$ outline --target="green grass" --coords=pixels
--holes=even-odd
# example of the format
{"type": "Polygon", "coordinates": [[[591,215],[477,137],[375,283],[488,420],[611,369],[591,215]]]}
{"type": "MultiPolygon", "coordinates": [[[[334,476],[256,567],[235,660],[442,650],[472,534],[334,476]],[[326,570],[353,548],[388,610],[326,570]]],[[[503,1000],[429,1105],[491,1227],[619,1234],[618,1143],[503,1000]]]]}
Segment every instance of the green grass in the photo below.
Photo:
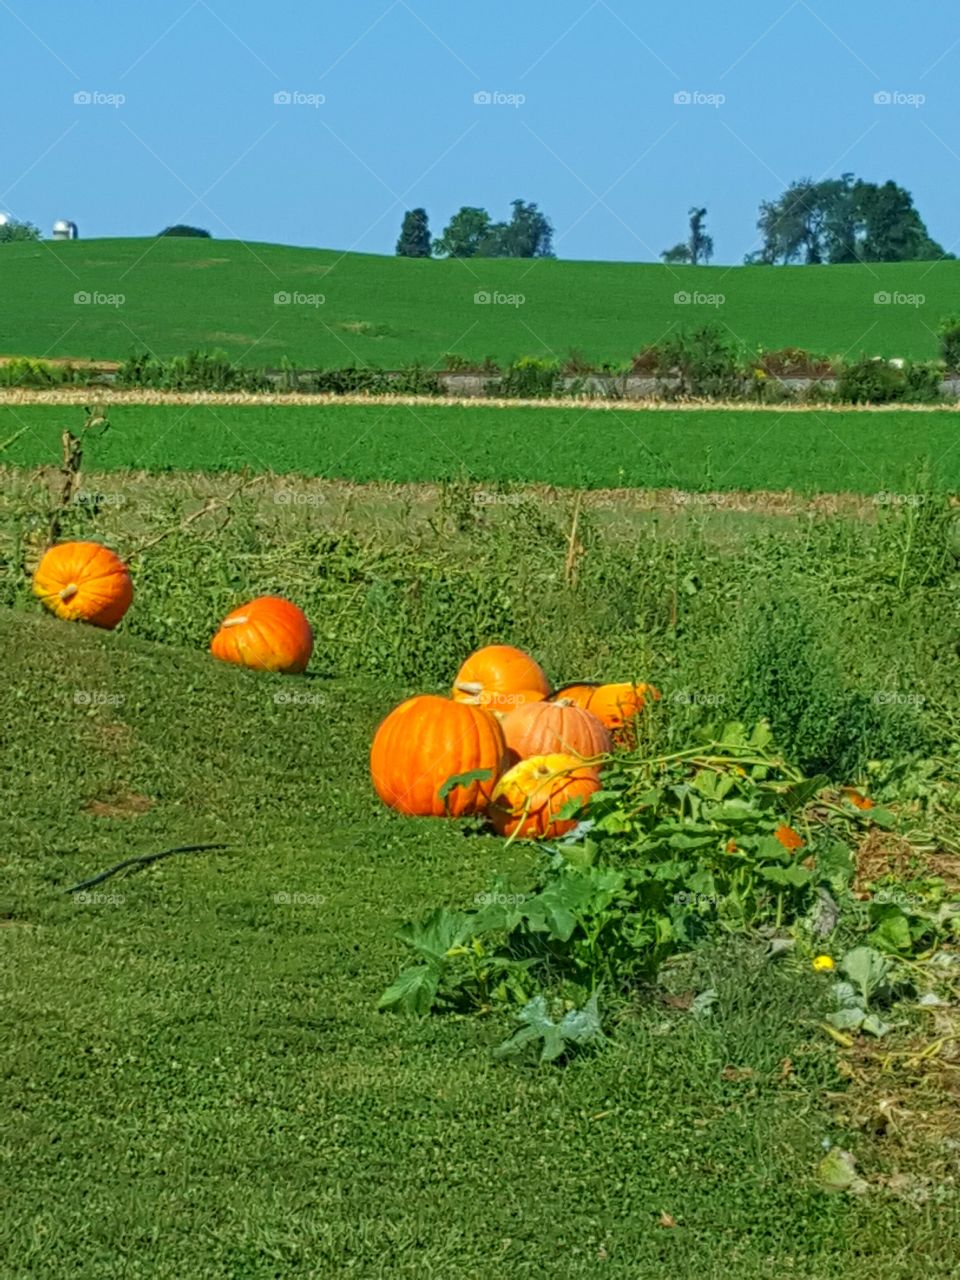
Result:
{"type": "Polygon", "coordinates": [[[946,1274],[959,1245],[956,1223],[933,1198],[917,1208],[878,1188],[862,1199],[824,1194],[814,1177],[824,1138],[852,1148],[869,1177],[895,1167],[888,1139],[842,1128],[823,1092],[846,1090],[829,1044],[816,1029],[823,987],[792,961],[764,965],[747,945],[702,960],[695,980],[720,992],[712,1018],[642,1005],[605,1054],[542,1072],[492,1063],[488,1050],[505,1032],[501,1023],[446,1018],[415,1023],[376,1014],[375,1000],[402,958],[392,928],[432,904],[468,902],[495,869],[521,871],[529,854],[488,837],[466,839],[457,825],[399,819],[376,805],[366,778],[366,748],[377,717],[404,691],[372,681],[268,678],[217,666],[204,654],[8,612],[0,614],[0,718],[9,739],[0,767],[2,843],[0,1063],[5,1079],[0,1274],[245,1278],[342,1275],[423,1277],[725,1275],[823,1280],[864,1272],[882,1280],[946,1274]],[[62,890],[127,856],[205,840],[229,843],[226,852],[179,856],[98,886],[105,900],[81,904],[62,890]],[[277,702],[279,689],[311,695],[313,703],[277,702]],[[274,895],[302,893],[316,902],[284,905],[274,895]]]}
{"type": "MultiPolygon", "coordinates": [[[[110,409],[111,430],[88,446],[84,465],[98,469],[258,470],[365,481],[433,481],[469,473],[480,482],[538,482],[562,486],[672,488],[687,490],[794,490],[800,493],[904,491],[925,463],[944,488],[960,488],[959,416],[946,411],[873,413],[746,411],[633,411],[564,409],[336,404],[320,406],[117,406],[110,409]]],[[[28,466],[59,462],[63,426],[82,427],[83,409],[45,406],[0,407],[0,442],[28,428],[2,455],[5,462],[28,466]]]]}
{"type": "Polygon", "coordinates": [[[505,362],[524,354],[566,356],[572,347],[593,361],[623,362],[673,329],[716,320],[750,347],[800,346],[830,355],[861,353],[931,359],[938,353],[935,334],[940,319],[955,310],[960,262],[802,268],[676,268],[647,264],[499,260],[434,262],[230,241],[118,239],[2,246],[4,305],[0,323],[0,354],[118,359],[145,347],[164,357],[196,348],[222,348],[248,365],[278,364],[284,354],[305,367],[370,364],[393,368],[417,359],[432,363],[451,351],[479,360],[488,355],[505,362]],[[325,296],[323,305],[274,305],[274,295],[282,292],[325,296]],[[123,306],[73,304],[77,292],[124,296],[123,306]],[[474,303],[477,291],[525,296],[521,306],[474,303]],[[724,295],[722,306],[675,304],[676,293],[724,295]],[[874,304],[879,293],[924,296],[924,305],[874,304]]]}

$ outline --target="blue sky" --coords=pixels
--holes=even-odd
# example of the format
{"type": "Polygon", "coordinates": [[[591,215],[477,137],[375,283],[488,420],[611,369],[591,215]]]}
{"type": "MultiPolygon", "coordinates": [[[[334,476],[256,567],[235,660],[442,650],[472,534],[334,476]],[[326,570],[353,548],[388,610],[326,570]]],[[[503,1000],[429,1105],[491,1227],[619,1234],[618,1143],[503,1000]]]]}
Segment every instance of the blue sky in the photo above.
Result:
{"type": "Polygon", "coordinates": [[[893,178],[910,189],[935,238],[959,250],[960,6],[940,0],[905,6],[858,0],[738,0],[734,7],[697,2],[642,6],[623,0],[492,0],[480,8],[441,0],[357,0],[338,5],[297,0],[267,5],[241,0],[97,0],[96,4],[0,0],[0,102],[4,116],[0,209],[49,229],[55,217],[73,218],[84,237],[148,235],[177,220],[205,226],[218,237],[392,253],[404,208],[423,204],[437,233],[459,205],[476,204],[503,218],[516,197],[537,201],[555,224],[559,257],[649,261],[684,235],[688,207],[706,204],[718,262],[737,262],[754,247],[757,207],[795,177],[854,173],[874,181],[893,178]]]}

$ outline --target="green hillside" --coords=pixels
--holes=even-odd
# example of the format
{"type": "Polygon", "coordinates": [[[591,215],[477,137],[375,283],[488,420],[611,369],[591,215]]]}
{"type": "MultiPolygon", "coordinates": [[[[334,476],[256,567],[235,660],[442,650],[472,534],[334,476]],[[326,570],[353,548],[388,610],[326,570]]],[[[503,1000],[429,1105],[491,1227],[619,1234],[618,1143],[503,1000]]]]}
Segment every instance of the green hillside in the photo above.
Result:
{"type": "Polygon", "coordinates": [[[594,362],[622,362],[675,327],[718,320],[749,345],[799,346],[832,355],[846,353],[928,358],[935,356],[939,320],[958,307],[959,262],[795,268],[683,267],[643,264],[514,260],[427,261],[228,241],[165,239],[114,240],[2,245],[0,275],[4,304],[0,325],[0,354],[121,360],[137,347],[168,356],[194,348],[220,347],[251,364],[277,364],[283,355],[306,366],[370,363],[392,368],[417,359],[432,363],[448,353],[506,361],[523,354],[566,354],[574,347],[594,362]],[[724,297],[722,304],[674,302],[677,292],[724,297]],[[477,292],[525,299],[518,306],[506,301],[475,303],[477,292]],[[276,305],[276,294],[300,295],[314,300],[276,305]],[[78,306],[77,294],[100,295],[101,300],[78,306]],[[900,299],[879,305],[873,299],[879,293],[900,299]],[[123,296],[121,305],[101,299],[123,296]]]}

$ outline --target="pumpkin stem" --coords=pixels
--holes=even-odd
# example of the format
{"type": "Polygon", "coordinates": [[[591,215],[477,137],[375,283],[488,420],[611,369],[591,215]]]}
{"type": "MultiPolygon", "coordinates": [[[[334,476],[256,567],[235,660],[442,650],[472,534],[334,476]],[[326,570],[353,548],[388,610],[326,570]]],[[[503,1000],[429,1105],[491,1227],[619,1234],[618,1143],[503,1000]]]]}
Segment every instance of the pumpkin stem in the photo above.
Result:
{"type": "Polygon", "coordinates": [[[574,701],[571,699],[561,697],[552,699],[554,705],[564,707],[575,706],[574,701]]]}
{"type": "Polygon", "coordinates": [[[64,603],[68,603],[78,592],[79,589],[76,583],[70,583],[59,591],[59,598],[64,603]]]}
{"type": "Polygon", "coordinates": [[[246,615],[243,615],[226,619],[221,623],[222,627],[229,627],[246,624],[248,619],[246,615]]]}
{"type": "Polygon", "coordinates": [[[479,682],[463,682],[457,681],[454,686],[457,691],[474,696],[478,696],[483,690],[483,685],[479,682]]]}

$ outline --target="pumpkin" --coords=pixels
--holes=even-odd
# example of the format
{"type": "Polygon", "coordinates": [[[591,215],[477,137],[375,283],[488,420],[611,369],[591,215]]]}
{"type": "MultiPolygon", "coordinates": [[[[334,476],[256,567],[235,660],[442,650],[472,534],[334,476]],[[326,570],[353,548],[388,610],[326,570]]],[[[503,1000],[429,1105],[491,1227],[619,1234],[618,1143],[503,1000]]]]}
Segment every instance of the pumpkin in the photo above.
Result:
{"type": "Polygon", "coordinates": [[[594,714],[578,707],[567,699],[553,701],[531,702],[516,708],[503,717],[502,726],[507,746],[514,760],[522,760],[534,756],[561,753],[581,758],[591,758],[608,754],[613,749],[610,733],[594,714]]]}
{"type": "Polygon", "coordinates": [[[514,709],[527,704],[544,702],[545,694],[539,689],[530,689],[509,693],[502,693],[484,689],[479,694],[466,696],[456,699],[469,704],[483,706],[501,720],[514,709]]]}
{"type": "Polygon", "coordinates": [[[533,838],[556,837],[573,828],[580,818],[558,818],[565,805],[574,800],[585,801],[601,787],[600,778],[596,769],[567,754],[551,753],[522,760],[507,771],[500,780],[493,794],[489,812],[495,828],[501,835],[533,838]]]}
{"type": "Polygon", "coordinates": [[[506,748],[501,728],[495,717],[481,707],[454,702],[436,695],[419,695],[406,700],[391,712],[376,730],[370,754],[370,769],[374,788],[383,802],[400,813],[416,816],[460,816],[484,811],[506,763],[506,748]],[[452,789],[445,798],[439,794],[445,783],[454,776],[486,770],[490,776],[452,789]]]}
{"type": "Polygon", "coordinates": [[[620,729],[643,710],[647,698],[658,701],[662,695],[653,685],[624,682],[604,684],[580,682],[564,686],[551,695],[554,699],[566,699],[585,710],[592,712],[608,729],[620,729]]]}
{"type": "Polygon", "coordinates": [[[470,656],[461,667],[457,675],[452,694],[454,700],[463,701],[484,696],[517,694],[527,691],[539,691],[544,698],[550,693],[550,686],[543,671],[534,659],[519,649],[508,645],[492,645],[480,649],[470,656]]]}
{"type": "Polygon", "coordinates": [[[97,542],[74,541],[53,546],[43,556],[33,576],[33,590],[45,606],[62,619],[83,621],[106,629],[113,629],[121,620],[132,602],[133,586],[127,567],[114,552],[97,542]]]}
{"type": "Polygon", "coordinates": [[[210,652],[219,660],[258,670],[273,671],[287,674],[303,672],[309,662],[313,645],[313,635],[306,616],[298,606],[280,597],[262,596],[235,610],[225,618],[211,643],[210,652]]]}

